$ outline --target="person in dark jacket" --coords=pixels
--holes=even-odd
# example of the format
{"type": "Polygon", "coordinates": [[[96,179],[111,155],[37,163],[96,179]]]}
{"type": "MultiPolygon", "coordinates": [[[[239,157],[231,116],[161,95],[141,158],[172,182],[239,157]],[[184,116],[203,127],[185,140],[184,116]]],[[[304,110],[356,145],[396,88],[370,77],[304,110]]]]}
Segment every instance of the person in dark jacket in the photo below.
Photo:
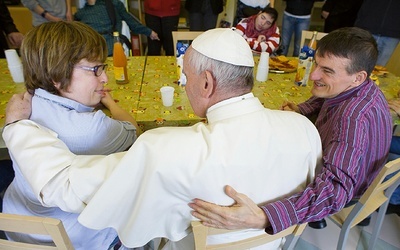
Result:
{"type": "MultiPolygon", "coordinates": [[[[108,56],[112,56],[113,54],[114,39],[113,34],[113,23],[110,18],[107,8],[107,4],[105,0],[86,0],[85,5],[77,11],[74,15],[74,19],[88,25],[102,35],[106,40],[108,51],[108,56]]],[[[134,18],[132,14],[127,11],[122,1],[116,0],[111,0],[112,4],[115,10],[115,31],[118,31],[121,35],[122,31],[122,21],[125,21],[129,28],[132,33],[137,34],[141,34],[147,36],[149,41],[154,40],[159,41],[158,33],[149,27],[142,24],[134,18]]]]}
{"type": "Polygon", "coordinates": [[[145,0],[144,3],[145,21],[146,25],[157,33],[159,37],[159,40],[148,40],[148,51],[147,55],[152,56],[161,55],[161,49],[163,48],[166,56],[174,56],[175,45],[173,44],[173,40],[172,31],[176,31],[178,29],[179,17],[181,6],[181,0],[145,0]]]}
{"type": "Polygon", "coordinates": [[[221,13],[223,9],[223,0],[186,0],[185,8],[189,13],[189,17],[190,31],[204,31],[215,28],[216,26],[219,13],[221,13]]]}
{"type": "Polygon", "coordinates": [[[19,48],[23,39],[23,34],[21,34],[18,30],[15,25],[8,9],[5,3],[4,4],[4,0],[0,0],[0,58],[5,58],[4,50],[9,49],[9,47],[7,42],[7,38],[8,38],[8,42],[14,47],[19,48]]]}
{"type": "MultiPolygon", "coordinates": [[[[325,20],[324,29],[324,33],[328,33],[339,28],[346,27],[353,27],[359,10],[363,1],[364,0],[326,0],[323,6],[321,16],[325,20]]],[[[378,4],[376,1],[376,5],[380,5],[378,4]]]]}
{"type": "Polygon", "coordinates": [[[286,56],[287,55],[292,36],[294,33],[294,45],[293,56],[296,57],[299,55],[302,30],[309,30],[311,18],[311,14],[313,6],[315,1],[323,1],[321,0],[286,0],[286,7],[284,13],[282,24],[282,30],[281,35],[282,43],[280,47],[282,50],[282,54],[286,56]]]}
{"type": "Polygon", "coordinates": [[[377,65],[386,66],[393,52],[396,48],[400,40],[400,1],[396,0],[382,0],[378,3],[374,0],[364,0],[358,14],[355,26],[369,31],[373,35],[377,42],[379,54],[378,56],[377,65]]]}

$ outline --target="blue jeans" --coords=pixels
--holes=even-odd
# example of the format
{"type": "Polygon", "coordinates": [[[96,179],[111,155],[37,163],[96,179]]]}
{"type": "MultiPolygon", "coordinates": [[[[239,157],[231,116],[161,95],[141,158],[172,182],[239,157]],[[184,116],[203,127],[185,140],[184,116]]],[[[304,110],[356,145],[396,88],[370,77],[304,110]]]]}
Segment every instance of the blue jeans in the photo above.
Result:
{"type": "Polygon", "coordinates": [[[298,18],[291,16],[290,16],[285,13],[284,13],[282,25],[281,37],[282,41],[281,44],[282,54],[286,56],[288,52],[289,47],[291,40],[292,35],[294,34],[294,47],[293,56],[296,57],[299,55],[302,30],[308,30],[310,25],[310,18],[298,18]]]}
{"type": "MultiPolygon", "coordinates": [[[[400,157],[400,137],[398,136],[393,136],[392,139],[390,147],[388,161],[390,161],[396,159],[400,157]]],[[[390,203],[396,205],[400,205],[400,186],[396,188],[396,189],[393,193],[390,199],[390,203]]],[[[387,179],[396,174],[398,172],[395,172],[387,177],[386,179],[387,179]]]]}
{"type": "Polygon", "coordinates": [[[377,43],[378,47],[379,55],[378,53],[377,65],[378,65],[386,66],[387,63],[391,57],[398,44],[400,40],[399,38],[395,38],[382,36],[378,35],[373,35],[377,43]]]}

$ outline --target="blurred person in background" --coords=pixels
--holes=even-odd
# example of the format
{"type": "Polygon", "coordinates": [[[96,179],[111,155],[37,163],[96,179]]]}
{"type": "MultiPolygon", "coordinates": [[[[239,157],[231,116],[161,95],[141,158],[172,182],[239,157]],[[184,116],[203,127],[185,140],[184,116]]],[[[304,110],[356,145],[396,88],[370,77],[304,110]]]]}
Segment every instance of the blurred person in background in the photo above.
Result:
{"type": "MultiPolygon", "coordinates": [[[[108,56],[112,56],[113,54],[114,39],[113,34],[113,24],[108,14],[106,0],[87,0],[83,8],[78,9],[74,16],[75,20],[82,22],[90,26],[102,35],[106,40],[108,51],[108,56]]],[[[115,28],[121,35],[122,25],[122,21],[125,21],[129,28],[132,33],[137,34],[142,34],[146,36],[151,40],[159,40],[158,34],[151,29],[143,25],[134,18],[131,13],[127,12],[127,11],[123,3],[119,0],[111,0],[115,10],[115,28]]]]}
{"type": "Polygon", "coordinates": [[[302,34],[302,30],[309,30],[310,26],[311,18],[311,14],[315,1],[323,1],[321,0],[283,0],[286,1],[286,6],[283,17],[282,24],[281,38],[282,40],[280,47],[282,50],[281,54],[287,56],[292,37],[294,34],[294,45],[293,56],[298,57],[300,49],[301,38],[302,34]]]}
{"type": "Polygon", "coordinates": [[[219,13],[223,12],[223,0],[186,0],[185,4],[185,8],[189,13],[189,17],[190,31],[205,31],[211,29],[216,28],[219,13]]]}
{"type": "Polygon", "coordinates": [[[372,33],[378,44],[378,56],[377,65],[385,66],[391,57],[393,52],[399,43],[400,39],[400,1],[388,0],[380,0],[379,3],[374,0],[364,0],[358,14],[355,26],[365,29],[372,33]]]}
{"type": "Polygon", "coordinates": [[[15,24],[5,3],[4,4],[4,0],[0,0],[0,58],[5,58],[4,50],[9,49],[9,45],[8,42],[14,48],[19,48],[21,45],[23,38],[23,34],[19,32],[15,24]]]}
{"type": "Polygon", "coordinates": [[[145,0],[144,3],[145,20],[147,27],[153,30],[158,34],[159,40],[148,40],[148,50],[147,55],[153,56],[160,55],[162,47],[166,56],[174,56],[175,45],[173,43],[172,31],[177,31],[178,27],[181,4],[181,0],[145,0]]]}
{"type": "Polygon", "coordinates": [[[37,26],[43,23],[52,21],[53,22],[64,20],[71,21],[73,20],[72,12],[71,7],[71,0],[21,0],[21,3],[32,12],[32,22],[33,26],[37,26]]]}
{"type": "Polygon", "coordinates": [[[265,8],[268,7],[274,8],[274,1],[276,0],[237,0],[236,16],[235,17],[233,26],[235,26],[244,18],[246,18],[257,14],[265,8]]]}
{"type": "Polygon", "coordinates": [[[357,14],[361,6],[363,0],[326,0],[322,8],[321,17],[325,20],[324,27],[324,33],[328,33],[339,28],[346,27],[353,27],[355,21],[357,17],[357,14]]]}
{"type": "Polygon", "coordinates": [[[278,13],[275,8],[267,7],[255,15],[242,19],[236,26],[235,31],[239,33],[247,42],[252,50],[256,52],[267,52],[271,54],[277,50],[280,42],[280,38],[279,29],[276,23],[278,17],[278,13]]]}

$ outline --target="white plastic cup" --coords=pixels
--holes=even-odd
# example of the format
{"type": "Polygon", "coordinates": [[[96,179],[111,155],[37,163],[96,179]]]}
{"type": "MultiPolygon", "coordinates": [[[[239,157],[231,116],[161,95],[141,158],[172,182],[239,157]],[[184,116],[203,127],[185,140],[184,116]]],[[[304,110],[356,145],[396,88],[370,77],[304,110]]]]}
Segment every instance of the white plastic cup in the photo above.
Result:
{"type": "Polygon", "coordinates": [[[257,69],[256,80],[260,82],[263,82],[267,81],[269,68],[267,67],[258,67],[257,69]]]}
{"type": "Polygon", "coordinates": [[[269,53],[267,52],[261,52],[261,53],[258,65],[260,67],[265,67],[269,66],[269,53]]]}
{"type": "Polygon", "coordinates": [[[24,78],[23,71],[23,67],[21,63],[20,65],[14,66],[8,66],[10,72],[14,82],[17,83],[23,83],[25,81],[24,78]]]}
{"type": "Polygon", "coordinates": [[[160,91],[161,93],[162,101],[164,106],[168,107],[172,106],[173,102],[174,91],[175,89],[173,87],[169,86],[163,86],[165,87],[161,87],[160,91]]]}
{"type": "Polygon", "coordinates": [[[8,66],[17,66],[21,65],[21,61],[15,49],[7,49],[9,50],[5,50],[5,54],[7,61],[8,66]]]}
{"type": "Polygon", "coordinates": [[[269,53],[265,52],[262,52],[260,58],[257,69],[256,80],[260,82],[264,82],[267,81],[269,68],[269,53]]]}

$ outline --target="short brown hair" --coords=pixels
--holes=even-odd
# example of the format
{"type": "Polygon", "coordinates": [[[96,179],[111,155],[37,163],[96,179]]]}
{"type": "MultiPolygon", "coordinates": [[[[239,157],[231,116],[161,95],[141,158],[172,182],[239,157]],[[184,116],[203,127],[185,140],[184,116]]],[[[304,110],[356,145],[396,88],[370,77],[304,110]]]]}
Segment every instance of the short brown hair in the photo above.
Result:
{"type": "Polygon", "coordinates": [[[347,65],[346,70],[349,75],[363,70],[367,72],[368,76],[370,75],[376,63],[378,55],[378,50],[376,41],[370,32],[357,27],[346,27],[344,28],[337,29],[324,36],[317,44],[317,48],[316,53],[323,57],[332,55],[336,57],[349,59],[350,61],[349,65],[347,65]]]}
{"type": "Polygon", "coordinates": [[[93,62],[104,62],[107,57],[107,48],[105,40],[100,34],[90,27],[80,22],[72,22],[60,21],[58,22],[51,22],[43,23],[27,33],[23,41],[21,48],[21,57],[24,70],[25,84],[29,93],[33,94],[35,89],[41,88],[53,94],[59,95],[59,90],[55,88],[54,83],[61,83],[60,89],[67,91],[70,83],[74,66],[83,59],[93,62]]]}

